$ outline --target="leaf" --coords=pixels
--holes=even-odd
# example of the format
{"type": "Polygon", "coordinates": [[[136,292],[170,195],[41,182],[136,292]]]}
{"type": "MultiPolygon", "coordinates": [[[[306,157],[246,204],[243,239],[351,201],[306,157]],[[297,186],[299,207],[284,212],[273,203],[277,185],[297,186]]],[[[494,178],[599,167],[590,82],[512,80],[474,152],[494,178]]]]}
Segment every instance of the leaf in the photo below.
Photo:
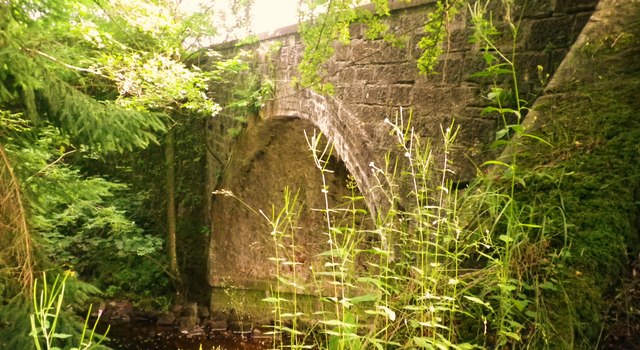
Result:
{"type": "Polygon", "coordinates": [[[351,299],[351,303],[356,304],[366,302],[373,302],[379,299],[377,294],[368,294],[360,296],[359,296],[352,298],[351,299]]]}
{"type": "Polygon", "coordinates": [[[502,334],[506,336],[516,340],[516,341],[520,341],[521,339],[520,335],[516,333],[507,331],[500,331],[500,334],[502,334]]]}
{"type": "Polygon", "coordinates": [[[521,136],[530,138],[538,141],[548,146],[552,147],[552,144],[540,137],[526,133],[523,133],[521,136]]]}
{"type": "Polygon", "coordinates": [[[498,238],[506,243],[510,243],[514,241],[514,239],[508,236],[503,234],[504,235],[500,235],[498,238]]]}
{"type": "Polygon", "coordinates": [[[508,168],[512,167],[509,164],[495,160],[489,160],[491,161],[487,161],[482,164],[483,166],[490,165],[498,165],[503,166],[508,168]]]}
{"type": "Polygon", "coordinates": [[[509,143],[509,141],[505,140],[495,140],[491,145],[492,148],[494,149],[502,146],[510,144],[509,143]]]}
{"type": "Polygon", "coordinates": [[[527,300],[523,300],[513,299],[512,302],[518,310],[519,311],[523,311],[530,302],[527,300]]]}
{"type": "Polygon", "coordinates": [[[474,303],[482,305],[490,309],[491,309],[491,305],[486,302],[476,297],[472,296],[464,296],[462,297],[474,303]]]}
{"type": "Polygon", "coordinates": [[[505,284],[499,283],[498,285],[500,288],[501,289],[508,292],[514,291],[516,288],[517,287],[511,284],[505,284]]]}
{"type": "Polygon", "coordinates": [[[496,59],[495,55],[494,55],[489,52],[486,52],[486,50],[483,54],[483,58],[488,66],[491,66],[492,64],[496,59]]]}
{"type": "Polygon", "coordinates": [[[539,285],[540,288],[549,290],[556,291],[557,289],[557,288],[554,283],[550,282],[551,281],[547,281],[539,285]]]}
{"type": "MultiPolygon", "coordinates": [[[[519,135],[523,134],[524,130],[524,128],[522,125],[518,124],[514,124],[506,126],[517,134],[519,135]]],[[[513,113],[520,117],[520,113],[515,111],[513,113]]]]}
{"type": "Polygon", "coordinates": [[[432,340],[427,338],[421,337],[413,337],[412,339],[414,344],[419,347],[430,349],[434,349],[434,348],[430,341],[432,340]]]}
{"type": "Polygon", "coordinates": [[[395,321],[396,317],[396,313],[392,310],[385,306],[378,306],[377,308],[384,311],[385,314],[388,319],[392,321],[395,321]]]}
{"type": "Polygon", "coordinates": [[[502,114],[503,112],[504,111],[500,108],[495,107],[491,106],[488,106],[484,108],[483,109],[481,112],[481,115],[484,115],[490,113],[496,112],[502,114]]]}
{"type": "Polygon", "coordinates": [[[290,301],[289,300],[282,298],[273,297],[270,297],[262,299],[262,301],[269,303],[286,302],[290,301]]]}
{"type": "Polygon", "coordinates": [[[344,322],[340,320],[334,319],[330,320],[322,320],[318,322],[329,326],[345,327],[344,328],[358,327],[357,326],[357,325],[344,322]]]}

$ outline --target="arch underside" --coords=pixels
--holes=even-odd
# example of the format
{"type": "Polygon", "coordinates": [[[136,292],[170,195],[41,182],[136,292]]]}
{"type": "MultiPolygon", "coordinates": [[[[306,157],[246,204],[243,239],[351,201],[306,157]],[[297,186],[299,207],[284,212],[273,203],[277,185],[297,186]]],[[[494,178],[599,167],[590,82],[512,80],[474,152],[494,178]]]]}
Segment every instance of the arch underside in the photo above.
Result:
{"type": "MultiPolygon", "coordinates": [[[[308,89],[302,89],[292,93],[282,94],[286,97],[277,98],[269,102],[265,109],[265,116],[280,116],[300,118],[311,122],[332,142],[335,150],[356,182],[359,189],[365,199],[372,218],[388,202],[384,194],[384,185],[377,176],[376,172],[372,165],[379,167],[380,156],[375,153],[376,150],[386,152],[385,145],[379,144],[372,148],[375,136],[370,133],[385,129],[384,118],[378,122],[369,120],[367,124],[363,123],[361,119],[355,117],[353,113],[335,97],[320,95],[308,89]]],[[[391,128],[386,128],[387,133],[391,128]]]]}

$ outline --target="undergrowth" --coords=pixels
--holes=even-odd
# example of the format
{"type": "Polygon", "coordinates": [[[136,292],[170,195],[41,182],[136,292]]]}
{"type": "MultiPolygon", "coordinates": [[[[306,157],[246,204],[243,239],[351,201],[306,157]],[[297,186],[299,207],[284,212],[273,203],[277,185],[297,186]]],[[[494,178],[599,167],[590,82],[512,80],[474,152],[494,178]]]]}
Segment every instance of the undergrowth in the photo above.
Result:
{"type": "MultiPolygon", "coordinates": [[[[273,305],[275,320],[273,331],[275,348],[372,349],[409,348],[448,349],[554,347],[550,340],[555,330],[550,320],[547,297],[563,293],[559,274],[568,255],[567,224],[563,219],[565,211],[561,196],[545,202],[518,200],[517,191],[526,185],[529,174],[521,171],[518,159],[522,140],[530,140],[548,148],[548,141],[526,132],[520,121],[529,109],[519,95],[514,48],[519,26],[511,22],[507,27],[514,39],[513,52],[503,52],[491,41],[498,32],[484,12],[486,6],[478,2],[470,10],[475,31],[474,38],[481,47],[488,68],[476,75],[493,82],[486,98],[492,102],[483,112],[495,114],[503,125],[496,135],[496,148],[509,144],[508,158],[484,163],[485,171],[467,188],[458,188],[453,181],[454,168],[449,156],[459,129],[454,123],[441,129],[442,145],[436,148],[415,133],[411,124],[411,112],[402,109],[385,123],[396,141],[395,159],[390,152],[384,165],[369,164],[385,191],[388,202],[369,225],[362,225],[361,197],[354,192],[347,205],[339,208],[325,206],[326,222],[323,233],[326,237],[327,250],[318,256],[313,267],[313,281],[310,285],[296,274],[295,240],[297,209],[296,196],[287,193],[284,207],[271,216],[277,273],[275,293],[265,300],[273,305]],[[316,294],[321,302],[314,310],[303,309],[297,302],[298,294],[316,294]],[[510,89],[497,85],[504,74],[511,83],[510,89]]],[[[332,148],[319,141],[320,136],[314,135],[307,139],[317,167],[323,177],[331,170],[327,167],[332,148]]],[[[324,183],[322,192],[326,197],[329,191],[324,183]]]]}

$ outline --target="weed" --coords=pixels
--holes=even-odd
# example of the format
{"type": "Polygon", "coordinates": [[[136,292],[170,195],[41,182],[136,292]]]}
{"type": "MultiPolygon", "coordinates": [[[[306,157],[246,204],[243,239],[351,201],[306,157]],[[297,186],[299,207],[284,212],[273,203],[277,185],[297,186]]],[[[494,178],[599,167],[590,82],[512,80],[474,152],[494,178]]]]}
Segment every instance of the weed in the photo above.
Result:
{"type": "MultiPolygon", "coordinates": [[[[285,318],[295,325],[295,318],[303,313],[297,309],[294,299],[269,298],[274,305],[277,329],[289,333],[291,344],[279,347],[301,348],[307,345],[294,342],[301,337],[315,337],[316,345],[330,350],[404,348],[450,349],[503,348],[523,344],[546,343],[550,331],[545,298],[549,292],[559,292],[557,267],[566,256],[563,246],[550,254],[550,241],[557,238],[553,232],[566,232],[566,221],[551,222],[548,211],[564,214],[563,206],[517,201],[517,189],[526,186],[526,174],[519,172],[518,159],[520,140],[527,139],[550,145],[540,137],[527,133],[521,122],[527,110],[526,103],[519,95],[514,52],[505,53],[493,44],[492,37],[498,31],[483,13],[486,6],[479,3],[470,7],[476,40],[481,45],[487,68],[476,76],[491,79],[492,85],[487,97],[492,103],[482,113],[494,113],[502,122],[502,127],[496,134],[496,148],[509,144],[508,156],[483,164],[491,169],[488,176],[481,176],[466,189],[458,189],[450,179],[454,172],[449,155],[458,133],[455,123],[441,129],[442,146],[437,150],[417,135],[411,126],[411,113],[401,108],[393,120],[384,120],[399,147],[400,158],[395,160],[389,155],[381,168],[371,163],[372,172],[387,191],[390,207],[381,211],[369,228],[358,225],[360,212],[354,202],[359,198],[356,194],[343,208],[330,208],[325,199],[326,226],[322,230],[327,239],[327,251],[318,255],[323,267],[312,274],[322,306],[313,315],[317,321],[312,334],[283,326],[285,318]],[[509,75],[512,86],[510,90],[498,85],[500,75],[509,75]],[[293,312],[287,312],[282,308],[292,308],[293,312]],[[334,220],[337,213],[343,220],[334,220]]],[[[308,140],[316,166],[324,178],[332,148],[319,141],[320,136],[313,134],[308,140]]],[[[275,232],[282,232],[282,217],[286,218],[287,240],[294,242],[296,206],[287,205],[271,219],[275,232]]],[[[295,263],[285,257],[287,250],[296,246],[275,239],[275,262],[279,265],[295,263]]],[[[276,291],[293,283],[278,270],[276,291]]],[[[514,45],[518,30],[517,24],[509,23],[514,45]]],[[[296,284],[293,294],[304,293],[306,289],[296,284]]],[[[329,190],[323,182],[322,193],[326,196],[329,190]]]]}

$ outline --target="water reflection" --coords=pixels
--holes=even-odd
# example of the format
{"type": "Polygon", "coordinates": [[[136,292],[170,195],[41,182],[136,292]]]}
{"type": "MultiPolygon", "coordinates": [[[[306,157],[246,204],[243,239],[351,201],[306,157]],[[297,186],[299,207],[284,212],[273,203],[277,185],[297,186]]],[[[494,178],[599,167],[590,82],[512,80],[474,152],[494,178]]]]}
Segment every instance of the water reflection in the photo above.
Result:
{"type": "Polygon", "coordinates": [[[215,331],[204,328],[200,332],[182,333],[175,327],[159,326],[149,322],[131,322],[112,323],[108,336],[111,340],[107,345],[116,350],[198,350],[201,344],[203,350],[209,350],[219,348],[225,350],[263,350],[271,348],[271,338],[265,335],[260,330],[255,330],[251,333],[243,334],[237,334],[227,330],[215,331]]]}

